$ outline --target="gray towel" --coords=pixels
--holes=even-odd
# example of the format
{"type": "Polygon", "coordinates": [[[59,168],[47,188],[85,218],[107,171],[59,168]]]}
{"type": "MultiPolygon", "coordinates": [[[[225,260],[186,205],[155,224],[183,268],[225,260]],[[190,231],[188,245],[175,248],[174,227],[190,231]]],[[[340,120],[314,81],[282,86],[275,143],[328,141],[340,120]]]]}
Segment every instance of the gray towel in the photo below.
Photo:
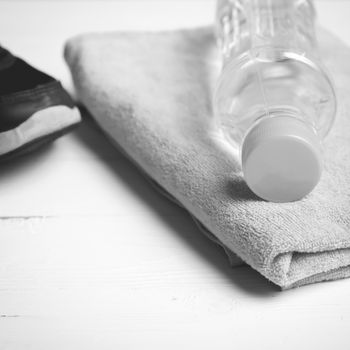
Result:
{"type": "Polygon", "coordinates": [[[210,28],[156,33],[107,33],[82,35],[71,39],[66,46],[66,59],[70,67],[79,99],[85,105],[99,125],[125,152],[163,191],[187,209],[209,236],[224,247],[233,265],[245,262],[283,289],[320,281],[342,278],[350,276],[350,115],[350,50],[329,33],[322,31],[319,35],[324,60],[335,79],[339,101],[337,120],[331,133],[324,142],[325,169],[321,182],[308,197],[298,202],[278,204],[263,201],[254,196],[246,186],[237,165],[236,155],[220,137],[215,129],[211,103],[212,93],[219,66],[213,34],[210,28]]]}

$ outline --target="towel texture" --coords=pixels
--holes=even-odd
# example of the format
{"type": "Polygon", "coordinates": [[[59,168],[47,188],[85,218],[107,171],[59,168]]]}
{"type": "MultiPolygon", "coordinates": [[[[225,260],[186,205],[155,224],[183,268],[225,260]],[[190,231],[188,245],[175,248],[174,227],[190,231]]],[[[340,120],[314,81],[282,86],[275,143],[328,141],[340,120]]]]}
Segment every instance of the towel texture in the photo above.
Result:
{"type": "Polygon", "coordinates": [[[237,165],[237,155],[221,138],[215,127],[211,103],[213,88],[218,74],[219,64],[212,28],[155,33],[108,33],[80,35],[68,41],[65,52],[79,98],[108,136],[114,140],[125,152],[163,191],[189,211],[208,235],[224,247],[233,265],[245,262],[283,289],[319,281],[342,278],[350,276],[350,115],[350,50],[326,31],[319,32],[320,43],[324,60],[335,79],[339,101],[337,120],[331,133],[324,142],[325,168],[321,182],[308,197],[298,202],[281,204],[265,202],[254,196],[246,186],[237,165]]]}

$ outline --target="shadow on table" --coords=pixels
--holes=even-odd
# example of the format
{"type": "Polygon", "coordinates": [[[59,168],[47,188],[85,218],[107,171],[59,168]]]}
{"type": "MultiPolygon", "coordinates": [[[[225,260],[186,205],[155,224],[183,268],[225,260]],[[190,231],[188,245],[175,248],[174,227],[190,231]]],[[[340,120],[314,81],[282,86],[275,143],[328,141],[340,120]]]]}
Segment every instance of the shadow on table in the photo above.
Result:
{"type": "Polygon", "coordinates": [[[125,157],[123,153],[111,144],[86,111],[82,109],[83,121],[80,127],[74,133],[78,140],[83,143],[85,147],[89,149],[117,176],[143,201],[154,210],[160,220],[162,220],[175,232],[181,240],[185,241],[188,246],[204,260],[214,266],[228,281],[247,293],[258,296],[272,296],[279,290],[277,286],[267,280],[254,270],[247,266],[242,266],[233,268],[229,265],[227,257],[222,248],[208,239],[200,230],[187,212],[155,190],[132,162],[125,157]],[[170,212],[175,215],[167,215],[170,212]],[[117,162],[112,160],[117,158],[117,162]]]}
{"type": "Polygon", "coordinates": [[[50,156],[54,148],[54,143],[50,142],[39,148],[34,150],[31,152],[20,155],[1,161],[0,166],[0,181],[4,181],[13,174],[20,172],[25,171],[30,167],[32,167],[39,163],[43,161],[50,156]]]}

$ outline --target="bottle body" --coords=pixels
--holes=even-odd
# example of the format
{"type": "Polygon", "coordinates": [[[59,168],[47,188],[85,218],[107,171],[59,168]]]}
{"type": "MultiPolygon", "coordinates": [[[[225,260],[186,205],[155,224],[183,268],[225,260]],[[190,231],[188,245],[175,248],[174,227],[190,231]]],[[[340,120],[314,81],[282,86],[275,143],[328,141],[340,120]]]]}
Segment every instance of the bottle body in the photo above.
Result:
{"type": "Polygon", "coordinates": [[[314,10],[311,1],[279,0],[223,0],[218,2],[217,19],[218,39],[223,58],[223,70],[217,85],[214,101],[215,113],[221,125],[230,140],[239,145],[245,133],[261,117],[278,115],[282,112],[303,119],[313,127],[322,139],[327,134],[331,127],[335,114],[335,97],[331,82],[320,61],[314,30],[314,10]]]}
{"type": "MultiPolygon", "coordinates": [[[[222,56],[223,67],[214,96],[214,111],[219,128],[230,143],[240,151],[243,170],[247,152],[242,149],[251,130],[268,118],[295,118],[295,130],[301,130],[298,123],[303,122],[310,132],[316,134],[318,141],[322,140],[330,130],[335,116],[336,104],[333,86],[320,61],[314,30],[314,9],[311,0],[219,0],[217,10],[217,36],[222,56]]],[[[279,137],[276,127],[272,137],[279,137]]],[[[314,144],[314,137],[309,133],[311,139],[314,144]]],[[[276,121],[276,126],[282,124],[276,121]]]]}

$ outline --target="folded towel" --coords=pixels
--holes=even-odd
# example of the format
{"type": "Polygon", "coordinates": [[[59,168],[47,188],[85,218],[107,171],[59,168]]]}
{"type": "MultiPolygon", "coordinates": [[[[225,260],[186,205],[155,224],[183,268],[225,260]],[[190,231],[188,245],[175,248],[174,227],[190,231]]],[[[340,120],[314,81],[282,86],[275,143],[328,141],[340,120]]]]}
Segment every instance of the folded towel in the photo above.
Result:
{"type": "Polygon", "coordinates": [[[66,45],[65,55],[71,70],[79,99],[83,103],[106,134],[117,143],[134,162],[167,194],[187,209],[209,236],[223,246],[234,265],[244,261],[283,289],[320,281],[342,278],[350,276],[350,118],[348,114],[350,107],[350,49],[324,30],[320,34],[323,59],[334,77],[338,91],[339,107],[336,123],[324,145],[325,169],[321,182],[309,196],[298,202],[288,203],[271,203],[260,200],[246,186],[239,170],[234,152],[220,137],[215,129],[211,103],[212,93],[219,67],[212,28],[199,29],[156,33],[114,33],[88,34],[72,38],[66,45]]]}

